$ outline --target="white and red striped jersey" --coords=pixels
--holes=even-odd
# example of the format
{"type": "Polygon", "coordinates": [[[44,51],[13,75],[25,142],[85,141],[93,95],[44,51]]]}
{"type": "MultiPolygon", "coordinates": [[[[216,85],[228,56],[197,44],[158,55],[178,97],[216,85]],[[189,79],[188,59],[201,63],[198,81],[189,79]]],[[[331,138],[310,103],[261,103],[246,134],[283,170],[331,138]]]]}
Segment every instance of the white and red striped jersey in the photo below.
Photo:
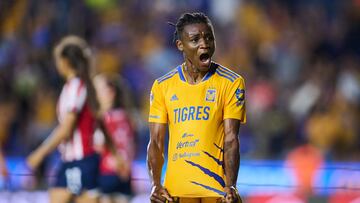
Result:
{"type": "MultiPolygon", "coordinates": [[[[104,123],[109,135],[114,143],[116,147],[117,151],[130,166],[134,158],[134,151],[135,153],[134,144],[134,132],[130,122],[129,118],[124,110],[120,109],[114,109],[109,111],[104,114],[104,123]]],[[[101,174],[112,174],[116,173],[116,161],[109,149],[105,148],[103,135],[100,131],[96,131],[96,145],[102,146],[101,152],[100,171],[101,174]]]]}
{"type": "Polygon", "coordinates": [[[64,86],[60,95],[57,107],[57,113],[59,122],[62,123],[67,113],[72,112],[78,114],[75,128],[71,136],[60,144],[59,149],[63,161],[71,161],[83,159],[85,157],[94,153],[93,142],[93,136],[95,128],[95,119],[93,115],[87,102],[87,91],[85,83],[81,79],[76,77],[68,81],[64,86]]]}

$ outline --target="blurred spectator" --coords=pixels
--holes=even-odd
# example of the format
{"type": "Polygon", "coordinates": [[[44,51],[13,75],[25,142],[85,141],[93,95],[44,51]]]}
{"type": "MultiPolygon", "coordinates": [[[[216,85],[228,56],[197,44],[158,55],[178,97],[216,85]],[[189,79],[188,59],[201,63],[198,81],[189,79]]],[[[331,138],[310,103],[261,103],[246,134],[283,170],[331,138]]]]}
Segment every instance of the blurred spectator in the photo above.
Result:
{"type": "Polygon", "coordinates": [[[319,169],[323,166],[324,158],[320,151],[316,148],[310,145],[302,145],[292,150],[288,155],[286,159],[286,164],[292,171],[295,175],[296,179],[297,191],[298,194],[303,196],[308,195],[312,193],[313,184],[315,180],[317,173],[319,173],[319,169]]]}
{"type": "Polygon", "coordinates": [[[54,113],[53,106],[62,83],[51,61],[51,48],[58,39],[68,34],[76,34],[88,40],[95,50],[98,72],[103,73],[115,72],[123,76],[128,83],[132,95],[128,97],[135,108],[132,109],[138,135],[137,159],[144,160],[148,133],[146,122],[150,86],[155,76],[161,75],[179,63],[180,59],[172,43],[174,29],[166,23],[173,21],[181,12],[198,10],[207,13],[214,21],[214,26],[217,31],[217,50],[215,58],[245,77],[248,83],[248,95],[249,122],[239,135],[245,136],[243,156],[249,158],[269,158],[280,159],[285,157],[288,151],[306,141],[324,153],[328,159],[359,160],[360,148],[360,129],[358,125],[360,118],[360,45],[360,5],[358,0],[348,1],[264,1],[235,0],[217,1],[212,0],[190,1],[161,0],[151,1],[110,0],[102,1],[96,0],[70,1],[28,0],[0,1],[0,115],[8,115],[0,117],[0,141],[4,143],[4,151],[6,155],[24,155],[45,138],[44,136],[54,124],[54,113]]]}

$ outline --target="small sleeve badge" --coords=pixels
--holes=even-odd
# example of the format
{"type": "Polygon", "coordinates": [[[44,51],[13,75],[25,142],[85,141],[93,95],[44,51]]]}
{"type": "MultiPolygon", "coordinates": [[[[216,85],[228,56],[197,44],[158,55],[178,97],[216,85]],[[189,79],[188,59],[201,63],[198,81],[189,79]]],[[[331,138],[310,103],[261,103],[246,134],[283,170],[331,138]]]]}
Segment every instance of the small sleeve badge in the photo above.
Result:
{"type": "Polygon", "coordinates": [[[243,105],[244,103],[245,95],[245,91],[244,89],[240,89],[238,88],[235,92],[236,97],[237,99],[237,103],[236,101],[237,106],[243,105]]]}

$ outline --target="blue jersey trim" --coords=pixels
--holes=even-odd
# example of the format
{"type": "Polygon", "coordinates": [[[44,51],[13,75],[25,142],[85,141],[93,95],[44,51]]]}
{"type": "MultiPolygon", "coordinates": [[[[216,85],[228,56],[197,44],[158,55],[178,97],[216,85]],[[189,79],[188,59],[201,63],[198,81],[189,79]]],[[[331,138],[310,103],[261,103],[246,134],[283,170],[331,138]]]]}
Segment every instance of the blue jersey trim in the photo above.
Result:
{"type": "Polygon", "coordinates": [[[177,68],[177,72],[179,73],[180,79],[185,82],[186,82],[185,76],[184,75],[182,71],[182,70],[181,66],[182,67],[180,64],[177,68]]]}
{"type": "Polygon", "coordinates": [[[217,193],[218,194],[224,196],[226,195],[226,193],[222,191],[218,190],[217,189],[203,184],[193,181],[190,182],[196,185],[198,185],[208,190],[210,190],[217,193]]]}
{"type": "Polygon", "coordinates": [[[209,153],[205,151],[203,151],[205,154],[215,161],[218,165],[223,166],[223,161],[220,160],[215,157],[209,153]]]}
{"type": "Polygon", "coordinates": [[[217,149],[218,148],[222,153],[224,152],[223,148],[222,148],[215,143],[213,143],[217,149]]]}
{"type": "Polygon", "coordinates": [[[160,81],[169,76],[175,73],[177,71],[172,71],[156,79],[159,81],[160,81]]]}
{"type": "Polygon", "coordinates": [[[157,79],[158,83],[160,83],[172,77],[178,73],[178,70],[176,69],[172,71],[157,79]]]}
{"type": "Polygon", "coordinates": [[[232,82],[234,82],[234,79],[226,75],[222,74],[219,70],[218,68],[216,71],[216,72],[219,76],[223,77],[231,81],[232,82]]]}
{"type": "Polygon", "coordinates": [[[209,169],[202,166],[198,164],[188,160],[185,160],[185,162],[186,162],[193,166],[198,168],[199,169],[204,173],[210,177],[214,178],[222,187],[225,187],[225,182],[222,177],[210,170],[209,169]]]}
{"type": "Polygon", "coordinates": [[[220,65],[219,64],[219,68],[223,71],[229,74],[235,78],[239,78],[240,76],[240,75],[229,69],[220,65]]]}
{"type": "Polygon", "coordinates": [[[158,78],[160,79],[169,75],[177,71],[177,69],[173,69],[169,72],[168,72],[164,75],[158,78]]]}
{"type": "Polygon", "coordinates": [[[227,72],[224,70],[220,68],[219,68],[216,70],[222,73],[222,74],[227,76],[233,79],[234,80],[238,79],[232,75],[228,72],[227,72]]]}
{"type": "Polygon", "coordinates": [[[211,63],[210,69],[209,70],[205,76],[204,75],[203,81],[205,81],[209,79],[215,72],[217,68],[218,65],[214,63],[211,63]]]}

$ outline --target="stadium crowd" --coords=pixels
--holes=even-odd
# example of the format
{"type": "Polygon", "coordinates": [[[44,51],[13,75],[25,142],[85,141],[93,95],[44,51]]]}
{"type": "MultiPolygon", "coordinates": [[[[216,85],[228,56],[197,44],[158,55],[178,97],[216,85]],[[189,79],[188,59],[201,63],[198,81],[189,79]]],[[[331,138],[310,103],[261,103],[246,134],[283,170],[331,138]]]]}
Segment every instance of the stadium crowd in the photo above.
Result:
{"type": "Polygon", "coordinates": [[[246,78],[248,119],[247,124],[241,128],[241,159],[285,159],[289,153],[297,147],[308,144],[316,149],[325,160],[360,161],[360,117],[360,0],[348,1],[323,0],[311,1],[293,1],[203,0],[196,1],[186,0],[181,1],[163,0],[150,1],[112,0],[101,1],[93,0],[71,1],[29,0],[0,1],[0,142],[6,156],[26,156],[47,137],[56,124],[56,99],[61,89],[62,80],[57,76],[51,49],[63,35],[74,34],[85,38],[95,51],[96,72],[119,74],[126,80],[131,90],[128,97],[132,105],[131,110],[136,122],[137,141],[136,158],[144,161],[149,134],[147,124],[149,93],[152,81],[174,68],[182,60],[173,42],[174,29],[167,21],[173,22],[179,14],[185,11],[202,11],[211,16],[216,30],[217,48],[214,58],[246,78]]]}

